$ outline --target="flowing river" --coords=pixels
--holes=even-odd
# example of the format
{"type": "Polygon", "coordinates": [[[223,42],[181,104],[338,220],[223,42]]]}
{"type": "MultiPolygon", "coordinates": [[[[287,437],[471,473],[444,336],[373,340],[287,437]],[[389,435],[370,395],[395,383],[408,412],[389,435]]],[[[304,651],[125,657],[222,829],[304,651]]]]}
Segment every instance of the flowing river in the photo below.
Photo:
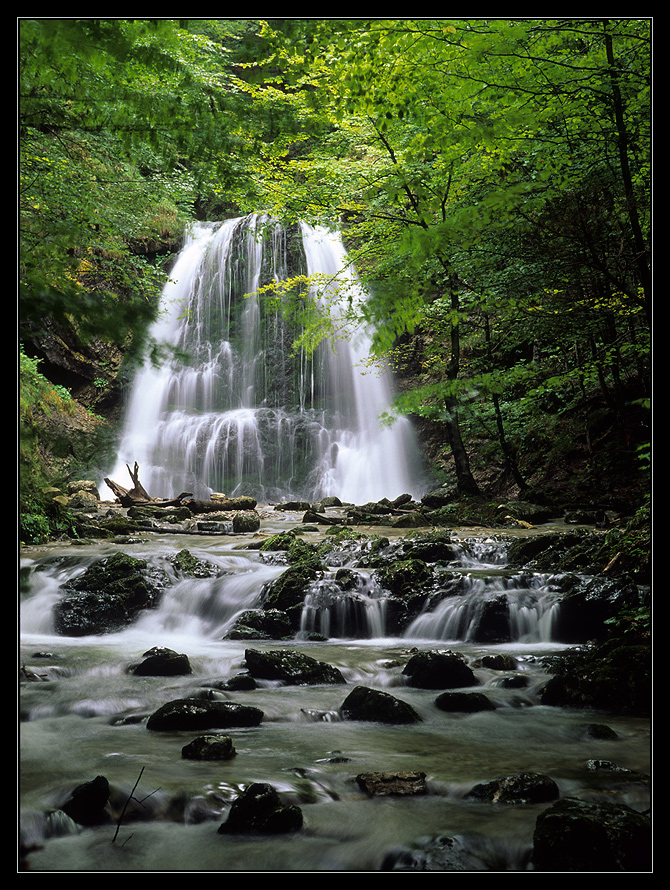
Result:
{"type": "MultiPolygon", "coordinates": [[[[379,591],[370,593],[368,614],[356,636],[339,636],[337,611],[320,609],[323,640],[239,641],[223,639],[238,614],[258,603],[262,587],[286,569],[252,548],[254,536],[158,536],[123,544],[123,551],[153,562],[184,549],[221,567],[219,577],[181,580],[166,589],[159,607],[142,615],[128,630],[106,636],[70,638],[55,634],[51,610],[66,583],[92,562],[119,549],[118,543],[50,544],[22,552],[20,663],[41,678],[20,685],[20,840],[31,849],[27,863],[32,872],[209,872],[361,872],[416,868],[447,838],[468,853],[466,870],[499,871],[527,870],[535,820],[546,804],[507,805],[468,800],[465,794],[479,783],[518,773],[535,772],[553,777],[562,796],[621,802],[641,811],[648,807],[648,788],[636,781],[612,780],[587,766],[595,758],[647,775],[651,769],[648,720],[540,705],[538,693],[547,676],[541,659],[564,648],[551,641],[551,609],[541,577],[520,581],[507,573],[503,558],[482,539],[472,539],[458,569],[470,582],[473,599],[484,597],[487,582],[519,593],[515,642],[494,646],[471,643],[462,598],[460,616],[436,610],[415,623],[400,637],[387,636],[379,591]],[[226,730],[237,752],[231,760],[202,762],[183,759],[181,749],[199,733],[148,731],[145,719],[165,701],[193,696],[207,696],[258,706],[265,716],[257,727],[226,730]],[[414,649],[445,649],[464,655],[496,710],[470,714],[447,713],[435,707],[436,692],[407,686],[401,670],[414,649]],[[294,648],[340,669],[348,685],[292,686],[260,681],[254,690],[223,691],[221,683],[244,671],[244,649],[273,649],[294,648]],[[267,782],[304,812],[303,829],[276,836],[223,835],[216,832],[240,790],[253,782],[267,782]],[[117,816],[139,778],[133,797],[141,801],[118,824],[82,828],[67,820],[58,809],[73,788],[102,774],[109,780],[117,816]],[[411,704],[423,719],[408,726],[342,720],[338,708],[355,684],[381,689],[411,704]],[[406,770],[426,773],[428,794],[376,797],[364,794],[354,779],[361,773],[406,770]],[[187,654],[194,672],[186,677],[138,677],[126,670],[155,645],[187,654]],[[482,667],[481,657],[494,652],[513,655],[518,667],[513,673],[482,667]],[[612,741],[589,738],[585,726],[604,722],[617,733],[612,741]],[[523,686],[505,684],[510,673],[523,678],[523,686]]],[[[263,535],[292,526],[290,518],[263,521],[263,535]]],[[[305,599],[306,630],[314,620],[314,603],[305,599]]],[[[322,532],[305,532],[304,541],[322,540],[322,532]]]]}

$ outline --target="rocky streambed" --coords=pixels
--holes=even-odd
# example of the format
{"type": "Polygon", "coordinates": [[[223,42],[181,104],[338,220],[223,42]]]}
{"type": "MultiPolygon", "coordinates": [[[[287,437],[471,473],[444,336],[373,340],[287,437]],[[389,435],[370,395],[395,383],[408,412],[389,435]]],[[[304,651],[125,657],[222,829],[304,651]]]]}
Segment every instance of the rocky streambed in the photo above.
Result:
{"type": "Polygon", "coordinates": [[[610,632],[621,610],[643,608],[650,593],[639,577],[608,574],[607,532],[593,525],[511,519],[507,528],[457,528],[433,524],[427,509],[405,502],[378,514],[337,504],[260,506],[226,513],[137,512],[99,503],[82,508],[79,538],[24,550],[22,564],[21,705],[21,862],[31,870],[322,871],[647,871],[650,866],[649,650],[642,640],[624,640],[610,632]]]}

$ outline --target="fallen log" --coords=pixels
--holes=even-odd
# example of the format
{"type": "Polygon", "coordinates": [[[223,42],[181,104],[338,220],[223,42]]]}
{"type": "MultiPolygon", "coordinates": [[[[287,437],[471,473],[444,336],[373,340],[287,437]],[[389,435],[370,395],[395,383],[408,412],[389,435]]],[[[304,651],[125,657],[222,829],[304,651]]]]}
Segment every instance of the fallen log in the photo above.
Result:
{"type": "Polygon", "coordinates": [[[157,507],[169,507],[181,505],[183,499],[192,496],[192,492],[183,492],[174,498],[168,499],[155,499],[150,496],[139,481],[139,466],[135,461],[133,470],[126,464],[129,473],[134,484],[132,489],[126,489],[110,479],[105,478],[105,482],[124,507],[139,506],[146,504],[157,507]]]}
{"type": "Polygon", "coordinates": [[[254,498],[246,496],[232,498],[219,498],[207,501],[203,500],[193,499],[185,500],[183,505],[189,508],[192,513],[202,513],[225,512],[241,510],[252,510],[256,507],[257,502],[254,498]]]}

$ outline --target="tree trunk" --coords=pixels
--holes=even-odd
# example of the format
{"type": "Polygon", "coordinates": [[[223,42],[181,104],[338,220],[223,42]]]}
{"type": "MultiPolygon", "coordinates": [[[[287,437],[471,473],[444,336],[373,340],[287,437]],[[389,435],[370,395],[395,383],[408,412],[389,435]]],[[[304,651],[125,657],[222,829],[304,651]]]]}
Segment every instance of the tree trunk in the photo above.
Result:
{"type": "MultiPolygon", "coordinates": [[[[471,473],[468,454],[463,442],[460,427],[457,397],[451,392],[444,400],[446,415],[447,435],[455,463],[458,490],[463,494],[479,495],[480,491],[471,473]]],[[[460,368],[460,321],[459,317],[460,305],[457,282],[453,273],[450,277],[450,295],[451,309],[450,332],[450,354],[447,366],[447,380],[456,382],[460,368]]]]}
{"type": "MultiPolygon", "coordinates": [[[[521,473],[513,451],[506,437],[503,418],[499,399],[497,393],[493,392],[492,397],[499,440],[503,453],[506,469],[513,477],[522,492],[526,491],[528,487],[521,473]]],[[[490,327],[488,314],[484,311],[483,315],[487,356],[489,367],[493,369],[493,358],[490,327]]]]}
{"type": "Polygon", "coordinates": [[[144,504],[150,504],[155,507],[163,507],[176,506],[180,505],[183,499],[191,496],[191,492],[183,492],[174,498],[170,499],[153,499],[145,490],[139,480],[139,466],[135,461],[133,470],[126,464],[128,471],[134,484],[132,489],[129,490],[124,488],[110,479],[105,478],[105,482],[110,489],[116,496],[123,507],[136,506],[140,506],[144,504]]]}

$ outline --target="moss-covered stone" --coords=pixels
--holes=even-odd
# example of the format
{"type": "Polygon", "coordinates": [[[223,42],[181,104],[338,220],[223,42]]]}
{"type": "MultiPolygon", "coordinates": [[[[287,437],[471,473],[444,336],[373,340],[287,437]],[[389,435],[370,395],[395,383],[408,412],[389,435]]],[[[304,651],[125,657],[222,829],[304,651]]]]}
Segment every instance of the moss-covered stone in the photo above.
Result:
{"type": "Polygon", "coordinates": [[[119,552],[94,564],[81,575],[64,585],[67,593],[55,606],[54,613],[56,631],[61,634],[73,636],[114,632],[128,625],[140,611],[156,606],[163,588],[167,583],[167,578],[163,573],[150,571],[147,562],[119,552]]]}
{"type": "Polygon", "coordinates": [[[345,680],[339,669],[297,651],[280,649],[262,652],[248,648],[245,652],[245,658],[250,674],[257,679],[274,680],[280,681],[288,685],[345,684],[345,680]]]}

